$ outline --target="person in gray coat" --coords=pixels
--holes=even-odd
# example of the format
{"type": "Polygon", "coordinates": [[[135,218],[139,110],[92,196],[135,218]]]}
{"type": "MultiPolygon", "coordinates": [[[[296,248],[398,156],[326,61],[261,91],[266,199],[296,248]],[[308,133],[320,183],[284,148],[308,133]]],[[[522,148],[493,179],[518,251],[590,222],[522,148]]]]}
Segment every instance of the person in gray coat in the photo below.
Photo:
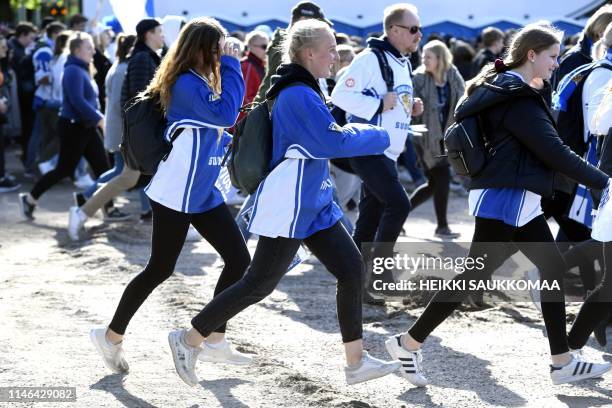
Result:
{"type": "Polygon", "coordinates": [[[416,70],[413,78],[414,96],[423,99],[424,111],[420,117],[415,118],[414,123],[423,123],[429,130],[421,136],[414,139],[414,145],[428,180],[426,184],[421,185],[411,194],[410,201],[413,209],[433,196],[437,225],[435,236],[442,238],[456,238],[460,235],[450,230],[447,220],[447,209],[450,178],[451,178],[449,164],[445,157],[441,157],[444,153],[443,138],[445,130],[453,123],[453,112],[458,101],[464,93],[465,85],[461,75],[456,67],[452,63],[452,55],[446,45],[437,39],[426,44],[423,49],[423,64],[416,70]]]}

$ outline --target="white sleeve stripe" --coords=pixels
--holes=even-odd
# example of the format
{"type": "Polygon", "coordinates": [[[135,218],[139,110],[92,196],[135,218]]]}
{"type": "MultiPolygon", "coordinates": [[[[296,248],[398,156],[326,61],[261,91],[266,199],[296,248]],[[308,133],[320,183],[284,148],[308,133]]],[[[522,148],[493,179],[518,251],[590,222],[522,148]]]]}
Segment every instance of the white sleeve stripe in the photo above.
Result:
{"type": "Polygon", "coordinates": [[[287,149],[287,151],[285,155],[286,158],[294,158],[301,159],[305,158],[316,159],[322,159],[324,158],[316,157],[310,153],[307,149],[302,146],[298,144],[291,144],[287,149]],[[307,157],[292,157],[293,153],[292,151],[296,152],[302,156],[302,155],[307,157]]]}
{"type": "Polygon", "coordinates": [[[224,127],[211,124],[204,122],[199,121],[190,119],[185,119],[178,121],[174,122],[171,126],[169,126],[166,132],[165,137],[168,142],[176,129],[180,128],[197,128],[204,127],[216,129],[225,129],[224,127]]]}

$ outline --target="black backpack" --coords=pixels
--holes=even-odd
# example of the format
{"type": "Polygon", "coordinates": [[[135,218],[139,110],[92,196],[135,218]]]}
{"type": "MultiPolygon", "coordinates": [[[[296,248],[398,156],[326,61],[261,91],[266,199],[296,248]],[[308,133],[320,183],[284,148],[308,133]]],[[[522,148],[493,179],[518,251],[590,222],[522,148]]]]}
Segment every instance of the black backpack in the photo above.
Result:
{"type": "Polygon", "coordinates": [[[598,62],[596,63],[590,63],[593,65],[588,70],[574,75],[572,79],[577,85],[573,92],[567,101],[567,109],[564,111],[559,111],[557,122],[558,133],[563,142],[571,148],[579,156],[583,157],[587,150],[587,144],[584,140],[584,121],[582,101],[582,96],[584,85],[589,74],[596,68],[600,67],[612,70],[612,67],[607,63],[598,62]]]}
{"type": "Polygon", "coordinates": [[[226,154],[222,166],[229,155],[228,171],[232,185],[244,193],[253,194],[257,189],[260,183],[270,172],[269,168],[272,157],[272,126],[271,115],[273,104],[272,100],[266,99],[259,104],[248,106],[242,111],[248,111],[247,115],[237,124],[232,140],[231,147],[226,154]]]}
{"type": "MultiPolygon", "coordinates": [[[[472,178],[477,176],[484,168],[488,162],[496,153],[496,147],[499,147],[503,141],[507,139],[510,135],[507,135],[495,144],[488,140],[483,129],[480,113],[464,117],[455,117],[456,121],[446,130],[443,141],[446,153],[446,157],[450,164],[458,175],[472,178]]],[[[507,107],[499,123],[502,123],[508,108],[507,107]]]]}
{"type": "Polygon", "coordinates": [[[170,143],[164,138],[167,122],[160,105],[158,97],[148,97],[143,98],[135,97],[128,101],[122,112],[123,134],[120,149],[126,164],[130,168],[138,171],[145,175],[153,175],[161,161],[166,159],[172,148],[172,143],[181,132],[182,128],[177,129],[172,136],[170,143]]]}

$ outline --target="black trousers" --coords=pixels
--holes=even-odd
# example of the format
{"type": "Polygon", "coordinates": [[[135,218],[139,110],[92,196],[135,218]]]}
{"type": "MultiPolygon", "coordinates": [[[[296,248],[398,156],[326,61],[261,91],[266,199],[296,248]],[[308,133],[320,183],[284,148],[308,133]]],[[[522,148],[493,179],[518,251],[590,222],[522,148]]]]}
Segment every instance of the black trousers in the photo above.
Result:
{"type": "Polygon", "coordinates": [[[46,174],[36,183],[30,193],[36,200],[48,190],[64,178],[72,176],[82,156],[86,159],[93,171],[96,178],[108,170],[109,166],[108,160],[103,143],[95,127],[85,127],[81,124],[77,123],[73,123],[61,117],[58,121],[58,134],[60,138],[60,149],[58,163],[55,169],[46,174]]]}
{"type": "Polygon", "coordinates": [[[361,245],[366,242],[389,243],[395,243],[400,233],[411,208],[410,201],[406,192],[399,180],[395,162],[384,155],[374,155],[351,158],[349,159],[353,169],[362,181],[362,191],[359,206],[359,216],[356,222],[353,238],[357,247],[362,250],[361,245]]]}
{"type": "Polygon", "coordinates": [[[585,301],[568,335],[568,345],[573,349],[580,349],[585,345],[589,337],[599,322],[604,319],[608,319],[612,313],[612,278],[610,274],[612,270],[612,242],[603,243],[599,242],[600,247],[603,252],[603,269],[604,273],[603,278],[599,285],[590,294],[585,301]]]}
{"type": "MultiPolygon", "coordinates": [[[[273,238],[260,236],[252,262],[243,278],[217,296],[197,315],[192,320],[192,325],[201,335],[206,337],[218,327],[249,306],[260,301],[272,293],[286,272],[300,245],[302,240],[281,237],[273,238]]],[[[362,276],[364,265],[359,251],[341,223],[337,222],[334,226],[320,231],[305,239],[303,241],[310,250],[337,279],[337,290],[336,294],[337,314],[343,342],[347,343],[362,338],[362,276]]]]}
{"type": "Polygon", "coordinates": [[[449,166],[445,165],[425,170],[425,174],[429,182],[420,186],[414,191],[410,197],[410,202],[413,210],[433,196],[433,200],[437,221],[437,227],[448,227],[447,216],[447,211],[449,192],[449,184],[451,179],[449,166]]]}
{"type": "MultiPolygon", "coordinates": [[[[563,277],[565,266],[561,253],[554,244],[554,239],[544,217],[541,215],[522,227],[513,227],[501,221],[476,217],[476,222],[474,235],[468,256],[473,258],[485,257],[485,268],[481,270],[474,268],[456,276],[454,280],[475,281],[488,280],[492,272],[491,265],[499,266],[499,262],[495,260],[507,256],[508,250],[507,246],[486,244],[512,241],[527,258],[539,268],[542,278],[551,288],[555,282],[560,290],[542,291],[542,310],[552,356],[569,351],[565,325],[565,306],[563,290],[563,277]]],[[[409,330],[410,335],[416,340],[421,342],[458,307],[470,291],[460,291],[440,290],[432,299],[422,314],[409,330]]]]}
{"type": "MultiPolygon", "coordinates": [[[[118,334],[124,334],[130,320],[152,291],[172,275],[185,240],[190,223],[212,245],[222,258],[225,264],[214,291],[215,296],[236,282],[242,277],[250,262],[250,256],[243,238],[227,206],[222,204],[204,213],[190,214],[175,211],[151,200],[153,215],[153,224],[151,256],[145,269],[128,284],[122,296],[109,327],[118,334]]],[[[226,328],[225,322],[214,327],[211,331],[224,333],[226,328]]]]}

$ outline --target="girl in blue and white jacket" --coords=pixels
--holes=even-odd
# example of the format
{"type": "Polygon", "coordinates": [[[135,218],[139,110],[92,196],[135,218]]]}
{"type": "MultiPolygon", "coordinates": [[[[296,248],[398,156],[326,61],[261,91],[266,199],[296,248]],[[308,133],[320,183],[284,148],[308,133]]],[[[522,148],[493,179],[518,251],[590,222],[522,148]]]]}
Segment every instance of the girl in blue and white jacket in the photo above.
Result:
{"type": "MultiPolygon", "coordinates": [[[[244,85],[237,53],[233,48],[225,46],[226,31],[216,20],[208,18],[194,19],[182,29],[178,40],[165,57],[145,93],[159,96],[168,121],[166,134],[169,139],[177,130],[181,130],[167,159],[161,162],[146,191],[151,201],[153,216],[152,249],[150,259],[145,269],[127,285],[109,327],[91,330],[91,339],[108,367],[117,372],[126,372],[128,367],[123,355],[121,341],[131,318],[154,289],[172,275],[190,224],[218,251],[225,263],[215,289],[215,296],[239,280],[244,273],[250,261],[249,253],[238,228],[215,184],[220,171],[220,162],[230,138],[224,129],[233,126],[243,99],[244,85]]],[[[234,349],[224,338],[225,328],[225,322],[213,329],[199,357],[205,361],[218,361],[235,364],[247,364],[251,358],[234,349]]],[[[171,345],[182,342],[182,337],[171,336],[171,345]]]]}
{"type": "Polygon", "coordinates": [[[364,124],[337,125],[327,109],[317,79],[330,76],[330,65],[338,58],[334,36],[326,24],[317,20],[304,20],[293,25],[286,40],[286,52],[291,63],[279,67],[275,83],[267,94],[267,98],[275,100],[272,112],[273,136],[273,151],[270,174],[262,181],[256,193],[255,204],[249,230],[260,236],[253,261],[244,277],[237,283],[213,299],[192,321],[193,328],[185,332],[188,345],[174,352],[177,371],[187,384],[197,385],[193,355],[197,353],[199,344],[219,326],[250,305],[258,302],[270,294],[284,275],[302,241],[338,280],[337,293],[337,313],[347,358],[346,377],[349,385],[383,376],[399,368],[399,363],[390,363],[372,358],[362,348],[362,273],[364,265],[359,251],[339,221],[343,214],[332,198],[332,184],[329,173],[328,159],[383,153],[389,145],[389,137],[385,129],[364,124]]]}

